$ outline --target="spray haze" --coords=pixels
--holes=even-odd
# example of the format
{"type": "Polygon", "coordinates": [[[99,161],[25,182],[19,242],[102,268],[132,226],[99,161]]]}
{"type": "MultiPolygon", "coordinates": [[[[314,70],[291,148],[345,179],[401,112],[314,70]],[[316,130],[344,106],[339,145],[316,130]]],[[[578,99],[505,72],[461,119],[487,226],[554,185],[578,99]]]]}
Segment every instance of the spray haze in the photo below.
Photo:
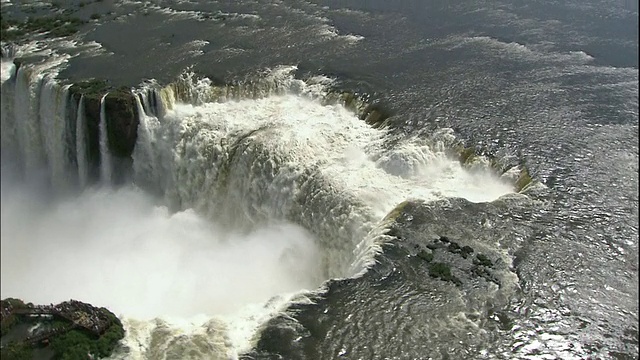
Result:
{"type": "Polygon", "coordinates": [[[244,234],[223,231],[190,210],[170,214],[164,206],[157,206],[149,196],[134,188],[110,189],[89,189],[77,197],[46,203],[35,189],[11,182],[3,168],[2,209],[2,295],[20,297],[36,303],[48,303],[76,298],[110,307],[125,315],[140,318],[150,318],[163,315],[188,317],[198,314],[223,314],[237,311],[243,304],[264,302],[275,294],[313,288],[319,285],[322,274],[318,273],[317,251],[312,238],[303,228],[289,224],[276,224],[244,234]]]}

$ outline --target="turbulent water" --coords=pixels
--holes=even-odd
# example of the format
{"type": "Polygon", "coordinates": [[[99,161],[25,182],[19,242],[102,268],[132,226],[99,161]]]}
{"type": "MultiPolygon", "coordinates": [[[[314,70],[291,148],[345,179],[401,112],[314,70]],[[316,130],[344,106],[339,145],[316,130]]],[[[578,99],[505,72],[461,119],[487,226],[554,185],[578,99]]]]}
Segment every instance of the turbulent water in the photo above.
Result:
{"type": "MultiPolygon", "coordinates": [[[[113,359],[186,359],[247,358],[323,359],[416,358],[424,359],[633,358],[638,357],[638,155],[637,6],[627,3],[483,2],[472,5],[437,1],[388,3],[355,1],[263,1],[240,3],[157,1],[111,1],[61,5],[90,20],[72,39],[39,39],[10,48],[2,62],[2,296],[49,304],[71,298],[110,308],[123,319],[127,333],[113,359]],[[132,159],[119,159],[110,147],[105,93],[92,115],[88,97],[73,95],[72,83],[96,77],[131,88],[138,124],[132,159]],[[91,156],[90,118],[96,118],[98,158],[91,156]],[[434,264],[445,264],[451,277],[434,276],[434,264]],[[522,183],[523,174],[531,174],[533,181],[522,183]]],[[[51,5],[3,3],[3,15],[44,11],[51,5]]]]}

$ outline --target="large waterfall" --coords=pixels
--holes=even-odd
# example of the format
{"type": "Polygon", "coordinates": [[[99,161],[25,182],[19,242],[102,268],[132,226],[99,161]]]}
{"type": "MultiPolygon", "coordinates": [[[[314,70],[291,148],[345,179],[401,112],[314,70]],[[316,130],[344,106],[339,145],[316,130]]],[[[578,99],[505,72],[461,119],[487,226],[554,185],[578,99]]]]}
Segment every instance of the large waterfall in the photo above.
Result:
{"type": "MultiPolygon", "coordinates": [[[[117,358],[170,358],[189,349],[195,358],[232,358],[249,349],[259,325],[294,301],[309,301],[307,296],[321,289],[325,279],[358,276],[373,262],[381,241],[385,240],[383,219],[397,204],[409,199],[433,200],[461,196],[473,201],[489,201],[515,190],[513,184],[481,166],[469,170],[447,154],[456,141],[451,130],[444,129],[427,138],[409,137],[392,143],[386,130],[373,128],[340,102],[330,101],[330,79],[320,77],[306,81],[294,78],[292,66],[269,70],[249,85],[220,87],[190,74],[165,87],[150,83],[132,90],[138,119],[137,140],[132,155],[132,178],[122,186],[111,189],[115,156],[111,149],[106,93],[99,100],[99,114],[89,114],[86,95],[72,94],[71,86],[57,81],[47,66],[23,65],[16,69],[3,63],[2,96],[2,153],[18,165],[17,179],[39,179],[56,198],[51,204],[35,197],[25,184],[3,184],[3,236],[19,239],[24,243],[11,245],[11,252],[27,249],[43,261],[28,266],[3,257],[3,267],[20,266],[25,275],[15,280],[33,284],[34,289],[20,295],[35,301],[50,302],[47,296],[78,297],[113,309],[123,317],[128,332],[117,358]],[[99,126],[99,164],[93,164],[89,149],[89,126],[99,126]],[[28,229],[19,218],[33,208],[41,208],[28,229]],[[100,181],[91,181],[91,167],[99,166],[100,181]],[[53,263],[69,263],[63,270],[50,270],[53,263]],[[37,282],[46,281],[49,292],[38,291],[37,282]]],[[[16,282],[3,283],[3,293],[14,291],[16,282]]]]}

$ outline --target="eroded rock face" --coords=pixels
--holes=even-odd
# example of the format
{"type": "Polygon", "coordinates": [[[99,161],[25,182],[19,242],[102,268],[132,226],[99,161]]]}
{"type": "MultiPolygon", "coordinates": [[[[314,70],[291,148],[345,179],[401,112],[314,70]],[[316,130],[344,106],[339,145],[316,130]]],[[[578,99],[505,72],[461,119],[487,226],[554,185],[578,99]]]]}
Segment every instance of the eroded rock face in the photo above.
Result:
{"type": "MultiPolygon", "coordinates": [[[[89,163],[89,178],[94,181],[100,178],[100,123],[101,101],[105,93],[105,111],[109,150],[113,158],[114,174],[119,177],[127,173],[132,163],[132,154],[136,143],[139,120],[135,99],[130,89],[125,87],[114,89],[106,81],[100,80],[89,80],[72,86],[70,90],[74,100],[78,103],[83,95],[86,125],[86,136],[85,141],[87,152],[87,159],[89,163]]],[[[115,178],[114,183],[121,183],[123,179],[115,178]]]]}
{"type": "Polygon", "coordinates": [[[113,155],[117,157],[126,158],[130,157],[134,149],[136,143],[139,120],[135,101],[131,92],[128,88],[121,88],[111,92],[105,97],[105,108],[107,116],[107,128],[109,143],[109,147],[113,155]]]}

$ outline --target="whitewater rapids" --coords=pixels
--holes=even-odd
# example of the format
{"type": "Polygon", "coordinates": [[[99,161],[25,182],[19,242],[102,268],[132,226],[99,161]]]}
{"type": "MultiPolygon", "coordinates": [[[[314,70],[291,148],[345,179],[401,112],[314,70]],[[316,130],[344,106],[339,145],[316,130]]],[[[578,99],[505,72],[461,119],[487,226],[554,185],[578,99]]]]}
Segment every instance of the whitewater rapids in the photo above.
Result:
{"type": "MultiPolygon", "coordinates": [[[[286,84],[287,91],[251,98],[186,103],[163,88],[157,97],[164,100],[154,108],[143,92],[136,92],[139,119],[138,138],[133,157],[133,175],[129,184],[118,189],[110,186],[111,162],[102,162],[102,185],[85,187],[87,168],[82,128],[84,105],[72,102],[68,89],[35,68],[23,66],[12,77],[3,78],[3,97],[2,130],[18,137],[3,136],[2,147],[16,158],[3,160],[2,205],[2,294],[45,304],[74,298],[110,308],[122,317],[128,334],[115,358],[161,359],[188,353],[190,358],[235,358],[251,348],[260,325],[295,301],[307,301],[326,279],[358,276],[371,264],[384,236],[383,218],[400,202],[410,199],[434,200],[460,196],[476,202],[490,201],[514,191],[513,184],[491,173],[485,166],[469,170],[445,154],[455,139],[451,130],[445,129],[428,138],[407,138],[390,147],[386,131],[372,128],[340,104],[325,104],[316,96],[329,90],[293,78],[290,67],[275,72],[280,78],[266,82],[286,84]],[[61,196],[57,192],[68,183],[77,184],[77,192],[61,196]],[[76,136],[64,136],[72,128],[76,136]]],[[[101,146],[101,158],[110,159],[107,147],[101,146]]],[[[192,94],[202,90],[201,86],[191,89],[192,94]]],[[[108,114],[100,114],[102,124],[108,114]]]]}

